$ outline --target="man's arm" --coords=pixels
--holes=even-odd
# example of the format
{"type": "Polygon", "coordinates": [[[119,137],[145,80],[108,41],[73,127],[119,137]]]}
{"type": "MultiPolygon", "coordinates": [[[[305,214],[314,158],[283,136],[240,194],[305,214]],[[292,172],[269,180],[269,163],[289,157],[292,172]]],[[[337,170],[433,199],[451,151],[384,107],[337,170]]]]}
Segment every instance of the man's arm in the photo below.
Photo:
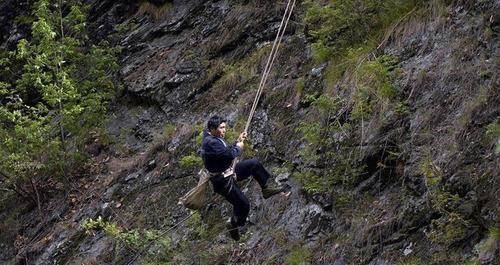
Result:
{"type": "Polygon", "coordinates": [[[232,160],[233,159],[241,155],[242,146],[241,148],[238,144],[234,145],[229,145],[225,146],[219,139],[214,138],[210,140],[208,150],[204,150],[207,152],[213,155],[223,158],[232,160]]]}

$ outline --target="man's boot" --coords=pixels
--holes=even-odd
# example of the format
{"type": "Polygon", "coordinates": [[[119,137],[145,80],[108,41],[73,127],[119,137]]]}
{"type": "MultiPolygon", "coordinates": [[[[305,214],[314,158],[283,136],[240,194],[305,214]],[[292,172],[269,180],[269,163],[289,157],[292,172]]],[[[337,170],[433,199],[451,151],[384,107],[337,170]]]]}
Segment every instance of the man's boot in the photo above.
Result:
{"type": "Polygon", "coordinates": [[[274,184],[269,184],[262,188],[262,194],[265,199],[267,199],[286,190],[284,187],[281,187],[273,183],[274,184]]]}
{"type": "Polygon", "coordinates": [[[240,235],[238,227],[232,220],[231,218],[227,223],[226,227],[228,230],[231,238],[236,241],[239,241],[240,237],[240,235]]]}

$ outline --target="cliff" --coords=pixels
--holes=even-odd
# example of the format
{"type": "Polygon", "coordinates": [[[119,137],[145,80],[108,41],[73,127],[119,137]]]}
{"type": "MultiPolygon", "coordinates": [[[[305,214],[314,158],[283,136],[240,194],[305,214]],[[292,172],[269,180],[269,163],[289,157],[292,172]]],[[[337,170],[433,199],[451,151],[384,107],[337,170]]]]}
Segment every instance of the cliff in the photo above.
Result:
{"type": "MultiPolygon", "coordinates": [[[[97,140],[87,146],[92,157],[83,174],[74,180],[68,197],[57,189],[48,193],[43,202],[44,216],[40,217],[31,203],[5,200],[1,211],[0,262],[6,264],[385,264],[498,264],[499,259],[499,119],[500,109],[499,62],[500,0],[414,1],[415,5],[386,23],[371,8],[370,1],[355,1],[356,10],[343,21],[332,21],[321,15],[327,5],[334,11],[337,1],[305,1],[296,6],[249,132],[249,143],[243,157],[258,157],[270,169],[277,182],[286,182],[293,190],[289,197],[278,196],[264,200],[256,181],[240,183],[251,204],[249,223],[241,240],[233,243],[225,230],[225,223],[232,210],[229,204],[216,194],[209,194],[209,203],[195,214],[177,204],[178,198],[195,185],[200,163],[197,155],[201,130],[210,115],[221,114],[228,118],[230,140],[243,128],[286,4],[279,1],[111,1],[88,1],[91,38],[96,41],[106,40],[121,48],[119,72],[116,77],[122,85],[111,105],[106,125],[109,141],[97,140]],[[323,56],[318,47],[322,44],[340,48],[323,56]],[[340,23],[339,27],[327,29],[328,23],[340,23]],[[357,13],[366,20],[349,19],[357,13]]],[[[1,40],[3,49],[12,49],[21,37],[29,37],[29,29],[14,18],[27,14],[22,2],[4,1],[0,4],[1,40]]]]}

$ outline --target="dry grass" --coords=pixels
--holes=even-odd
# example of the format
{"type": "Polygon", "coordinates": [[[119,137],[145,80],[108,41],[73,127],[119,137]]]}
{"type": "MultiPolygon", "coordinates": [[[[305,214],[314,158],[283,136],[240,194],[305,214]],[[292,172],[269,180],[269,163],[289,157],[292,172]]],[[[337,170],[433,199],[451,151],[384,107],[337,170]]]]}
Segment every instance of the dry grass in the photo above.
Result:
{"type": "Polygon", "coordinates": [[[382,40],[376,49],[382,48],[390,42],[394,42],[400,48],[402,44],[401,41],[420,34],[426,30],[431,22],[435,22],[438,24],[442,24],[445,20],[445,18],[448,13],[448,5],[445,0],[431,0],[423,7],[416,7],[410,11],[404,16],[387,29],[382,40]]]}
{"type": "Polygon", "coordinates": [[[160,6],[157,6],[147,1],[143,0],[139,2],[139,8],[137,12],[138,16],[142,16],[146,14],[150,15],[154,20],[159,20],[159,19],[164,17],[164,15],[170,11],[172,7],[172,3],[168,2],[160,6]]]}
{"type": "Polygon", "coordinates": [[[206,74],[199,79],[192,85],[193,89],[193,90],[191,94],[193,97],[195,94],[202,93],[206,90],[210,88],[218,79],[220,79],[224,72],[224,63],[221,59],[211,60],[209,67],[205,67],[208,69],[206,74]]]}
{"type": "MultiPolygon", "coordinates": [[[[472,119],[474,112],[481,110],[483,107],[487,106],[489,96],[494,93],[491,89],[485,86],[481,86],[478,92],[474,94],[472,98],[464,99],[462,106],[459,106],[463,111],[460,112],[456,120],[455,125],[455,131],[461,132],[464,130],[466,130],[472,119]]],[[[473,91],[472,89],[468,91],[473,91]]]]}
{"type": "Polygon", "coordinates": [[[388,41],[396,36],[405,36],[419,32],[423,29],[422,24],[416,21],[413,15],[417,9],[417,6],[409,12],[390,27],[386,31],[383,38],[382,42],[378,45],[377,49],[383,48],[388,41]]]}
{"type": "MultiPolygon", "coordinates": [[[[208,92],[200,99],[199,106],[204,107],[208,106],[214,102],[224,101],[228,100],[232,97],[241,98],[241,96],[246,94],[246,92],[251,91],[253,96],[255,96],[256,89],[259,76],[263,69],[271,48],[270,45],[256,50],[241,60],[232,64],[225,64],[219,60],[210,69],[205,80],[211,80],[211,82],[201,81],[197,85],[211,86],[202,88],[208,92]],[[220,76],[220,78],[212,78],[216,75],[220,76]],[[239,93],[235,93],[237,89],[239,93]]],[[[253,102],[253,97],[250,102],[253,102]]]]}

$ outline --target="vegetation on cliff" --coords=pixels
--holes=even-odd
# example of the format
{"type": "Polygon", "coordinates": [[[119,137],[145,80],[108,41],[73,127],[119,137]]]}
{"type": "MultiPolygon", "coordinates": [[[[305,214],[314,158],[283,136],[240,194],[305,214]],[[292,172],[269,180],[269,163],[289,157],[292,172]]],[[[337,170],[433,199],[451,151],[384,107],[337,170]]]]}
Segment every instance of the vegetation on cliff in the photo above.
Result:
{"type": "Polygon", "coordinates": [[[34,3],[32,16],[29,16],[32,30],[30,39],[21,39],[14,51],[3,51],[1,60],[2,70],[0,86],[0,125],[0,156],[0,169],[3,177],[8,179],[1,184],[6,188],[14,190],[19,195],[36,201],[40,208],[40,186],[44,192],[56,188],[57,183],[64,183],[64,190],[69,191],[73,176],[80,170],[88,156],[86,145],[102,133],[101,128],[107,111],[107,103],[115,94],[114,74],[117,68],[116,49],[109,47],[108,43],[93,44],[86,31],[86,7],[77,2],[39,0],[34,3]]]}

